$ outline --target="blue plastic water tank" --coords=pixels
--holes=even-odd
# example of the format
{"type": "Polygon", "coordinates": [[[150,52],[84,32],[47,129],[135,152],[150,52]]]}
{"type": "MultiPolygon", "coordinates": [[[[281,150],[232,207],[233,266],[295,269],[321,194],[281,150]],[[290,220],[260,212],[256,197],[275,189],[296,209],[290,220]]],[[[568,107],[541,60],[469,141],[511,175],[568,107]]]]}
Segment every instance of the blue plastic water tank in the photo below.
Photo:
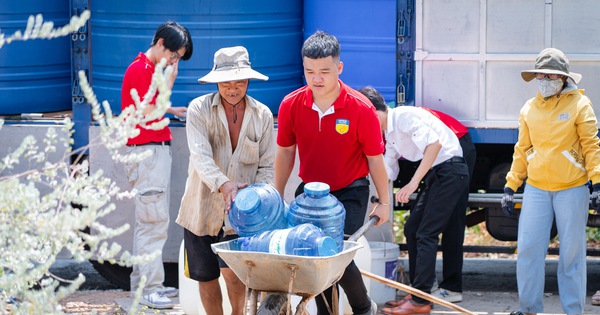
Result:
{"type": "Polygon", "coordinates": [[[340,79],[355,89],[370,85],[377,89],[384,97],[386,101],[395,101],[396,63],[395,59],[396,49],[396,0],[304,0],[304,35],[305,39],[318,30],[322,30],[337,37],[341,45],[341,61],[345,64],[340,79]]]}
{"type": "Polygon", "coordinates": [[[281,1],[277,0],[241,0],[229,1],[213,0],[209,1],[181,0],[175,3],[153,0],[140,1],[104,0],[91,2],[92,60],[93,85],[99,99],[109,101],[114,112],[121,112],[120,93],[123,74],[138,52],[144,52],[149,48],[153,36],[158,26],[170,19],[188,28],[193,38],[194,50],[191,60],[180,62],[179,72],[171,99],[173,106],[187,106],[190,101],[196,97],[217,90],[216,84],[199,84],[196,80],[212,70],[214,54],[219,48],[240,45],[245,46],[249,50],[251,64],[254,69],[268,76],[270,80],[265,82],[254,80],[250,83],[248,94],[265,104],[276,114],[280,103],[285,95],[302,85],[302,67],[300,53],[302,42],[302,0],[281,1]]]}
{"type": "MultiPolygon", "coordinates": [[[[48,40],[16,41],[0,48],[0,114],[12,114],[59,111],[71,109],[71,81],[70,36],[48,40]]],[[[42,1],[25,0],[21,1],[0,1],[0,31],[8,37],[18,30],[24,31],[30,15],[42,14],[45,21],[53,21],[56,28],[69,23],[69,3],[62,0],[46,0],[42,1]]]]}

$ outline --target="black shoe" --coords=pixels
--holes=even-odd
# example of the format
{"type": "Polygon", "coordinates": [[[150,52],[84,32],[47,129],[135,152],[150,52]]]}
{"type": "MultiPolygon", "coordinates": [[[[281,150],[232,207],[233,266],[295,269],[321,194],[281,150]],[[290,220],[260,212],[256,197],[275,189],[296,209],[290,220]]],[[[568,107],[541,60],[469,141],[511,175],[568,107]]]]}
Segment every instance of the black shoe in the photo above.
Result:
{"type": "Polygon", "coordinates": [[[514,311],[509,314],[510,315],[524,315],[524,313],[520,311],[514,311]]]}

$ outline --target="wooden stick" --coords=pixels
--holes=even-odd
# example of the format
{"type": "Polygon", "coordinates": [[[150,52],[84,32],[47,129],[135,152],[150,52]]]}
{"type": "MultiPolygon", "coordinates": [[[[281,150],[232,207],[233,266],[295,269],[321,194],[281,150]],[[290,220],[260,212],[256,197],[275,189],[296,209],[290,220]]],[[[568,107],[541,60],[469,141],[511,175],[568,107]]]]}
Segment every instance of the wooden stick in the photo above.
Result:
{"type": "Polygon", "coordinates": [[[461,313],[469,315],[477,315],[470,311],[458,306],[453,303],[449,302],[426,293],[422,291],[409,286],[386,278],[361,269],[361,274],[369,278],[377,281],[385,285],[392,287],[419,297],[461,313]]]}

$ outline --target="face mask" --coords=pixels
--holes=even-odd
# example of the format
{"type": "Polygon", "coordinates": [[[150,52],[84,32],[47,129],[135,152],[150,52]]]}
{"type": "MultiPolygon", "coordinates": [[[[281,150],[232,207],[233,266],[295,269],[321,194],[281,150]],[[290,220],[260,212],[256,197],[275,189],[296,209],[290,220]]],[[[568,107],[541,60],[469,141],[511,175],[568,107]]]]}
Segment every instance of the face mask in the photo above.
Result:
{"type": "Polygon", "coordinates": [[[542,96],[545,98],[552,96],[556,94],[562,89],[563,83],[562,79],[558,78],[560,79],[553,80],[545,79],[538,80],[538,84],[539,90],[542,96]]]}

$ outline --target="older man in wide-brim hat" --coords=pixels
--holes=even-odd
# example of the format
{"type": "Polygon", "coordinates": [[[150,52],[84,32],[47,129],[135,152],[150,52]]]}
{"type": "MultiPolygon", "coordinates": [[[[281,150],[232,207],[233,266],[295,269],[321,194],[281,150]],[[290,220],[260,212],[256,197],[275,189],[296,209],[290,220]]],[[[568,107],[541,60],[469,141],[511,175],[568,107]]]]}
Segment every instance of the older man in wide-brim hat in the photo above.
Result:
{"type": "Polygon", "coordinates": [[[249,184],[260,183],[272,184],[274,180],[273,162],[276,149],[274,137],[273,114],[267,106],[247,95],[249,80],[254,79],[266,81],[268,77],[252,69],[250,65],[248,50],[241,46],[221,48],[214,54],[214,65],[210,73],[197,80],[201,83],[216,83],[219,91],[201,96],[192,101],[188,109],[186,129],[190,156],[187,182],[176,222],[184,228],[184,239],[189,277],[199,282],[201,300],[207,315],[223,314],[223,297],[218,280],[222,272],[227,285],[228,295],[232,308],[232,314],[241,315],[244,311],[245,286],[220,258],[211,250],[211,244],[230,240],[238,237],[230,226],[227,214],[238,190],[249,184]]]}
{"type": "Polygon", "coordinates": [[[520,112],[518,141],[515,145],[511,168],[506,177],[502,207],[507,216],[514,216],[513,195],[525,180],[522,207],[519,215],[517,269],[517,279],[519,298],[519,310],[510,315],[534,314],[543,312],[545,260],[552,226],[555,220],[560,241],[560,249],[557,276],[561,304],[565,314],[583,314],[586,296],[586,226],[589,209],[590,193],[588,182],[593,183],[592,205],[598,209],[600,186],[600,152],[597,121],[590,99],[579,90],[577,86],[583,76],[570,70],[569,61],[563,52],[554,48],[546,48],[537,56],[534,69],[522,71],[521,76],[528,83],[535,78],[539,91],[535,97],[527,101],[520,112]]]}

